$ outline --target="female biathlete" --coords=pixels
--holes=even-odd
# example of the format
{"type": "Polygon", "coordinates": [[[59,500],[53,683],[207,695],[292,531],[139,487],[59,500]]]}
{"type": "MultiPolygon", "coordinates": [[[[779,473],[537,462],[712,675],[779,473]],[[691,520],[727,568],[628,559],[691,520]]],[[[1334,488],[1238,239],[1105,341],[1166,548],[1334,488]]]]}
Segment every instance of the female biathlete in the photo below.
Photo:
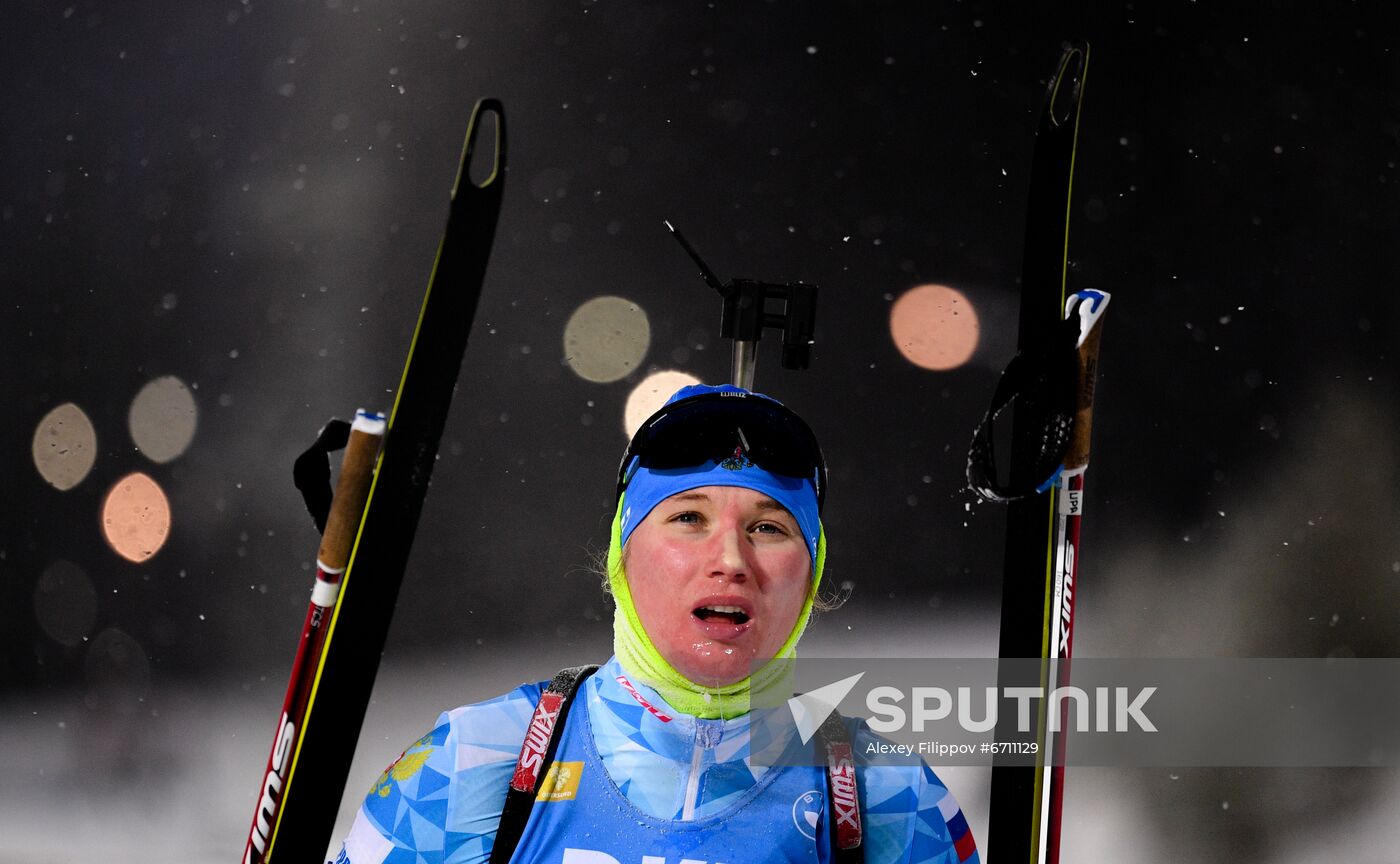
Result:
{"type": "Polygon", "coordinates": [[[826,542],[819,517],[827,472],[809,426],[774,399],[732,386],[697,385],[681,389],[636,432],[621,465],[606,577],[615,602],[614,656],[589,676],[567,669],[552,681],[520,686],[504,696],[444,713],[433,730],[408,748],[369,791],[336,861],[348,864],[505,864],[510,861],[562,864],[740,864],[747,862],[978,862],[974,841],[954,797],[925,764],[868,764],[863,756],[874,735],[859,721],[845,721],[846,767],[854,761],[855,789],[844,783],[835,758],[826,766],[767,767],[750,758],[750,699],[791,693],[785,671],[810,617],[825,562],[826,542]],[[859,814],[841,811],[842,796],[859,800],[859,814]]]}

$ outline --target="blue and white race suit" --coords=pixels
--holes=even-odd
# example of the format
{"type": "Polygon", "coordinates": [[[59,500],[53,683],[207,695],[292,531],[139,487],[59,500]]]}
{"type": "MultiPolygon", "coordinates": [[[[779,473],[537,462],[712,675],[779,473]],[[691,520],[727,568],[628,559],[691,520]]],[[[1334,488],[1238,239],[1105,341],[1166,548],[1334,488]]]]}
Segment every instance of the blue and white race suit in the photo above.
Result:
{"type": "MultiPolygon", "coordinates": [[[[553,766],[545,777],[512,861],[558,864],[738,864],[745,862],[830,862],[826,770],[819,767],[767,767],[749,763],[749,715],[728,720],[706,720],[676,712],[651,688],[629,680],[615,657],[582,684],[567,719],[553,766]]],[[[484,864],[488,862],[508,787],[536,704],[547,682],[522,686],[498,698],[444,713],[433,730],[406,750],[369,790],[336,864],[484,864]]],[[[862,723],[853,736],[866,864],[979,862],[975,844],[955,798],[925,764],[866,764],[866,745],[877,740],[862,723]]]]}

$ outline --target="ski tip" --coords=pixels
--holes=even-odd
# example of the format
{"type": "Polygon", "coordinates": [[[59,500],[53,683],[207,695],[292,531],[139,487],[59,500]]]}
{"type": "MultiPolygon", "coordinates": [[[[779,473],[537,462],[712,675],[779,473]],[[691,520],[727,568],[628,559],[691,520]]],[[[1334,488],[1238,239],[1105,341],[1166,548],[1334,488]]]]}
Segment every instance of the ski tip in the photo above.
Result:
{"type": "Polygon", "coordinates": [[[1051,80],[1046,100],[1044,114],[1053,128],[1071,125],[1077,119],[1089,57],[1089,44],[1083,40],[1069,40],[1063,44],[1062,51],[1055,73],[1051,80]]]}
{"type": "MultiPolygon", "coordinates": [[[[459,171],[453,186],[454,198],[462,188],[464,180],[471,187],[484,190],[500,184],[506,167],[506,124],[503,104],[499,99],[489,97],[478,100],[473,109],[465,138],[459,171]],[[493,119],[492,151],[489,169],[479,182],[473,179],[471,169],[481,132],[488,115],[493,119]]],[[[478,176],[483,172],[477,171],[478,176]]]]}

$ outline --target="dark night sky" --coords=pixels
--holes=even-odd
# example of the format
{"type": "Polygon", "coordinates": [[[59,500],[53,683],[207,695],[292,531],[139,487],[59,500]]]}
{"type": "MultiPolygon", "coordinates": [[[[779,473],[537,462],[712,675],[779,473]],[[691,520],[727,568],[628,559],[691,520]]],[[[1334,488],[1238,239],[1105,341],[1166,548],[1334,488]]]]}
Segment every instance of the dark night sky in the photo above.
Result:
{"type": "Polygon", "coordinates": [[[437,242],[469,108],[482,95],[504,100],[512,139],[506,198],[486,285],[387,653],[394,660],[519,638],[523,628],[589,652],[606,647],[610,609],[586,568],[605,541],[625,398],[647,372],[672,367],[714,381],[729,371],[714,298],[660,224],[672,219],[722,275],[817,283],[822,291],[812,372],[779,371],[774,343],[764,342],[757,381],[810,419],[833,467],[827,512],[833,578],[853,582],[850,621],[898,620],[929,628],[993,621],[1000,594],[1001,518],[962,487],[967,441],[1013,348],[1028,172],[1036,117],[1061,39],[1080,34],[1093,43],[1074,189],[1071,285],[1113,292],[1105,333],[1077,647],[1105,655],[1393,656],[1400,647],[1400,541],[1395,427],[1400,86],[1395,27],[1379,8],[1337,3],[1309,18],[1265,19],[1203,3],[1060,5],[1031,13],[1011,3],[238,2],[131,6],[27,0],[6,8],[0,220],[4,393],[13,417],[0,434],[7,493],[0,504],[1,705],[92,694],[111,673],[137,690],[178,682],[250,682],[271,721],[305,604],[316,539],[291,483],[290,464],[328,417],[389,404],[437,242]],[[891,300],[927,281],[958,287],[981,315],[983,341],[966,367],[936,374],[905,363],[887,335],[891,300]],[[603,293],[632,299],[650,316],[652,343],[640,369],[618,383],[589,384],[563,364],[563,325],[582,302],[603,293]],[[167,546],[142,565],[121,561],[101,541],[98,512],[108,487],[131,470],[146,470],[169,494],[174,516],[167,546]],[[62,559],[90,583],[91,635],[117,629],[139,657],[119,662],[49,639],[33,611],[40,575],[62,559]],[[190,451],[162,465],[137,452],[125,424],[133,395],[161,374],[190,384],[200,420],[190,451]],[[35,472],[29,444],[44,413],[65,401],[80,405],[97,429],[98,461],[82,484],[60,493],[35,472]]]}

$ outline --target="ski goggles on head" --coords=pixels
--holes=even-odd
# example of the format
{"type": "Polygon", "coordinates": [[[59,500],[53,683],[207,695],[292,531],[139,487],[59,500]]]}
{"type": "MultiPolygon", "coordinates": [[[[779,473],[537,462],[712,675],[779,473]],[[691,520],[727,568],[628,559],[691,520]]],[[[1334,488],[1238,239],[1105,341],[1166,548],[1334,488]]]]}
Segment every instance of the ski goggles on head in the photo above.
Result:
{"type": "Polygon", "coordinates": [[[820,510],[826,484],[826,468],[814,435],[802,420],[775,400],[728,384],[717,387],[694,385],[678,392],[638,430],[620,465],[617,492],[621,503],[618,526],[620,543],[626,543],[631,533],[660,502],[673,495],[705,486],[739,486],[757,491],[773,499],[794,517],[817,571],[821,533],[820,510]]]}
{"type": "Polygon", "coordinates": [[[814,433],[799,416],[774,399],[731,385],[694,385],[682,389],[641,425],[628,447],[619,466],[617,497],[622,495],[640,467],[654,473],[695,469],[711,465],[737,470],[751,464],[780,479],[810,482],[820,511],[827,483],[827,469],[814,433]]]}

